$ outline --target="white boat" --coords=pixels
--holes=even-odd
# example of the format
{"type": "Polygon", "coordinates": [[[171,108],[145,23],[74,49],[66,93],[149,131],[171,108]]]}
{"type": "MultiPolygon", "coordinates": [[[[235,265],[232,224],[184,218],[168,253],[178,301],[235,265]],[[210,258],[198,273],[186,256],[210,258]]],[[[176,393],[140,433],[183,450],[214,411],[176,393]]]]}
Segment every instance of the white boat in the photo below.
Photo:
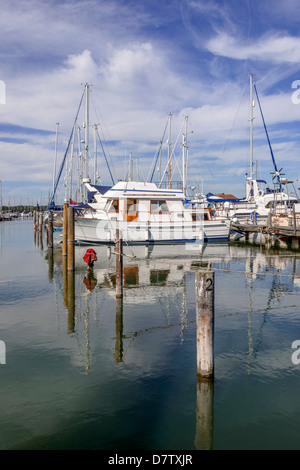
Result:
{"type": "Polygon", "coordinates": [[[243,200],[218,202],[216,205],[216,213],[222,216],[234,219],[234,222],[256,224],[261,225],[265,224],[269,213],[284,214],[291,212],[293,205],[298,202],[298,199],[283,190],[285,182],[281,177],[281,187],[276,190],[271,190],[265,181],[261,180],[251,179],[249,178],[246,183],[246,198],[243,200]]]}
{"type": "Polygon", "coordinates": [[[149,183],[129,181],[129,182],[120,181],[102,196],[107,200],[103,210],[92,209],[92,205],[82,213],[75,217],[75,239],[77,243],[84,243],[88,244],[115,243],[116,237],[116,232],[118,228],[123,241],[128,244],[166,244],[193,243],[198,244],[210,242],[218,242],[227,241],[230,229],[228,220],[224,216],[214,220],[211,212],[208,208],[196,209],[185,207],[185,193],[181,190],[159,188],[155,183],[149,183]]]}
{"type": "Polygon", "coordinates": [[[216,213],[220,215],[229,217],[233,219],[235,223],[242,223],[265,224],[269,213],[285,213],[290,212],[294,204],[298,202],[298,198],[284,191],[288,183],[294,183],[282,177],[281,170],[278,171],[271,146],[266,127],[255,84],[253,84],[253,75],[250,73],[250,176],[246,181],[246,195],[244,199],[239,199],[236,201],[227,201],[215,203],[216,213]],[[265,180],[256,179],[254,176],[253,151],[253,109],[255,105],[253,98],[253,87],[255,90],[259,106],[271,153],[274,169],[274,173],[273,180],[275,180],[274,189],[270,189],[265,180]]]}

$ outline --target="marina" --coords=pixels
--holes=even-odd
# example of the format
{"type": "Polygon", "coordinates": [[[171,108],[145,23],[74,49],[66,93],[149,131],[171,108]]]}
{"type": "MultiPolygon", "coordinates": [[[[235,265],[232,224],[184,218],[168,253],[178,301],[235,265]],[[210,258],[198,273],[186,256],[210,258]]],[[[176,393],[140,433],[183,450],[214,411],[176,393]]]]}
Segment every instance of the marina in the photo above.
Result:
{"type": "Polygon", "coordinates": [[[67,269],[56,231],[52,250],[47,247],[46,232],[33,230],[33,219],[6,221],[0,224],[1,243],[0,314],[1,321],[0,338],[6,345],[6,361],[0,365],[1,379],[1,449],[83,449],[116,450],[141,449],[145,450],[256,449],[298,449],[300,410],[298,397],[299,361],[294,344],[299,338],[299,293],[300,283],[299,252],[232,243],[205,244],[195,251],[174,245],[145,247],[124,246],[123,268],[124,284],[122,299],[116,299],[116,258],[114,246],[94,246],[97,258],[91,271],[83,259],[88,246],[75,246],[75,265],[73,271],[67,269]],[[208,382],[198,379],[196,353],[196,305],[195,274],[203,269],[213,271],[215,275],[215,296],[214,379],[208,382]]]}
{"type": "Polygon", "coordinates": [[[174,0],[139,2],[92,0],[67,0],[25,3],[19,0],[1,3],[2,74],[0,78],[0,352],[0,450],[99,450],[100,465],[202,465],[203,450],[298,450],[300,425],[299,381],[300,367],[300,184],[299,162],[300,132],[299,6],[295,0],[235,1],[174,0]]]}

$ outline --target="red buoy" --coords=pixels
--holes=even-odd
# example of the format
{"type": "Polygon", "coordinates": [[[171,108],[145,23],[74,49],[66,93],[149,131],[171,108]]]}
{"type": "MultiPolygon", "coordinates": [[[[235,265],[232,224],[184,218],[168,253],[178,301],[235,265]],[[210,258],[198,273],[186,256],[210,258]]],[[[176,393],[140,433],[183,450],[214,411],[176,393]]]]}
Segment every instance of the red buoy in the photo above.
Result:
{"type": "Polygon", "coordinates": [[[88,265],[88,267],[92,268],[94,264],[95,261],[97,261],[97,257],[96,252],[92,249],[87,249],[87,250],[83,258],[83,259],[88,265]]]}

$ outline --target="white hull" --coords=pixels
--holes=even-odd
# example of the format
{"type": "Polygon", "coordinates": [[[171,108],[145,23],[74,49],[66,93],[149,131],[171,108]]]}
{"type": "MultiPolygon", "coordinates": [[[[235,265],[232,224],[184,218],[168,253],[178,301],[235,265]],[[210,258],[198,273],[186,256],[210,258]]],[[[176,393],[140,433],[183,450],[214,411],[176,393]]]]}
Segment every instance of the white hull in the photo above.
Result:
{"type": "Polygon", "coordinates": [[[214,221],[202,221],[179,223],[139,222],[122,222],[111,220],[104,220],[93,218],[77,217],[75,220],[75,239],[77,243],[96,244],[106,244],[115,243],[116,235],[116,229],[119,229],[124,243],[136,245],[153,243],[160,244],[195,243],[203,243],[227,241],[229,234],[229,226],[222,219],[218,222],[214,221]]]}

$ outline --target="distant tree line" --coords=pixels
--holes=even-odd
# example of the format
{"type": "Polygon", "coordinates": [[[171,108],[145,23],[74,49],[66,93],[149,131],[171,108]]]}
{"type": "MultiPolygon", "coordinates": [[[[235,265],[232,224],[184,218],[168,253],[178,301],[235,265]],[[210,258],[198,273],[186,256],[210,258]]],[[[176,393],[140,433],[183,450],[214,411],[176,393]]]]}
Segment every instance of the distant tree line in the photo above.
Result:
{"type": "MultiPolygon", "coordinates": [[[[25,212],[31,212],[37,209],[37,206],[29,205],[25,205],[7,206],[3,205],[2,208],[2,212],[20,213],[25,212]]],[[[48,208],[47,207],[46,205],[42,206],[39,206],[39,210],[44,211],[48,208]]]]}

